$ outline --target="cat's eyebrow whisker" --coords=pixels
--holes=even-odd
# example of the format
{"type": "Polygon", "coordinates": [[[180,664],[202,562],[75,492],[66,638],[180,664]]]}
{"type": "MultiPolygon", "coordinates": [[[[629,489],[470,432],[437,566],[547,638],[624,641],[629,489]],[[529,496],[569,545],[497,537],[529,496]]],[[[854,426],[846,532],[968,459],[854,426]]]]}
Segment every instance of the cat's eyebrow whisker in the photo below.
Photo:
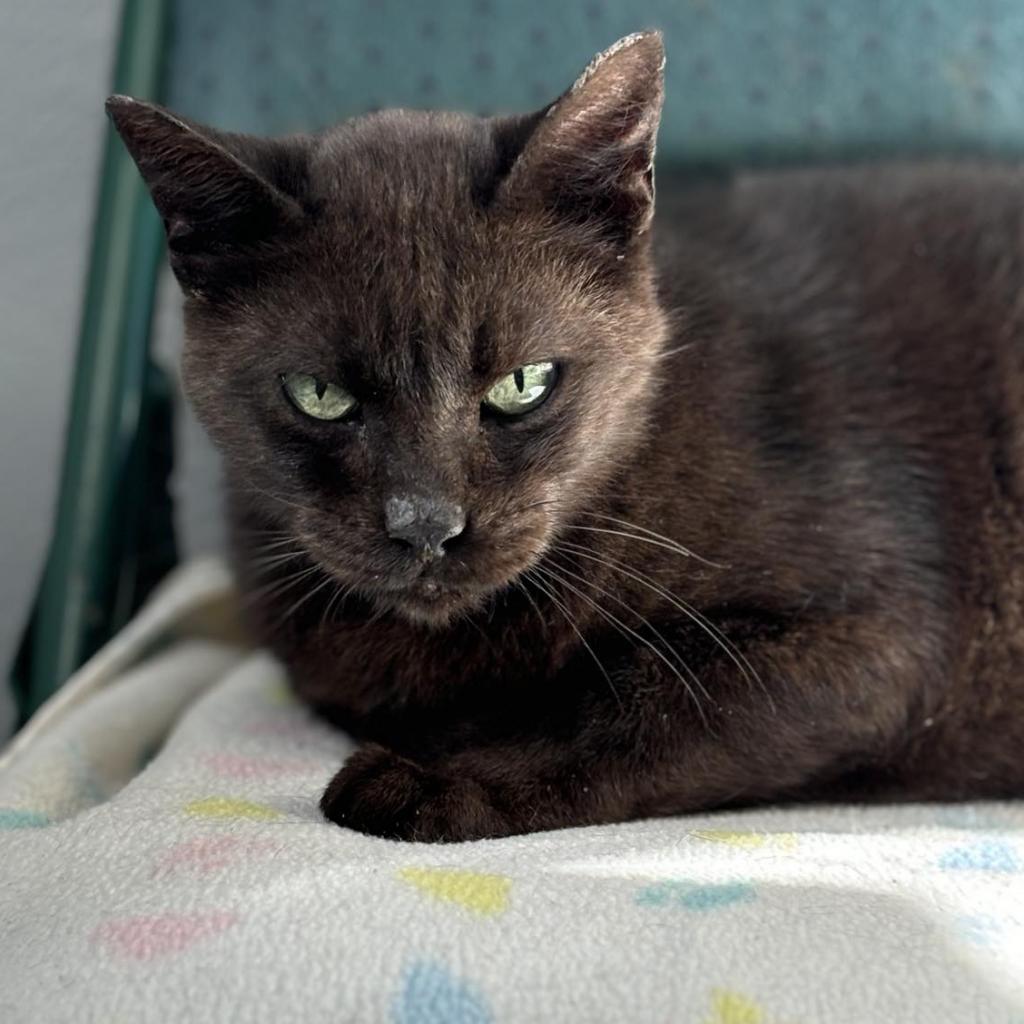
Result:
{"type": "Polygon", "coordinates": [[[709,725],[703,704],[694,689],[694,685],[698,687],[705,700],[710,701],[710,696],[696,675],[689,668],[678,652],[646,618],[619,598],[560,565],[557,570],[549,566],[540,571],[551,578],[557,580],[575,593],[615,627],[629,635],[652,651],[673,673],[679,680],[692,700],[705,727],[709,725]],[[679,669],[656,645],[599,604],[563,577],[563,573],[589,585],[599,593],[615,601],[645,624],[685,668],[690,680],[679,669]]]}
{"type": "MultiPolygon", "coordinates": [[[[616,517],[603,514],[583,511],[580,514],[594,518],[612,522],[650,537],[667,545],[684,555],[711,567],[721,569],[728,569],[729,566],[714,562],[701,556],[669,537],[632,522],[616,517]]],[[[593,529],[595,528],[577,527],[585,529],[593,529]]]]}
{"type": "Polygon", "coordinates": [[[595,555],[579,545],[563,542],[559,547],[570,551],[577,556],[605,566],[635,580],[669,602],[709,635],[737,667],[748,681],[761,689],[774,712],[775,704],[763,680],[740,649],[709,619],[691,605],[647,575],[623,563],[595,555]]]}
{"type": "Polygon", "coordinates": [[[607,671],[590,644],[583,635],[576,622],[564,603],[554,593],[551,587],[537,578],[535,572],[538,567],[534,566],[524,571],[523,577],[537,587],[555,606],[561,613],[593,660],[607,683],[620,708],[623,708],[621,699],[607,671]]]}

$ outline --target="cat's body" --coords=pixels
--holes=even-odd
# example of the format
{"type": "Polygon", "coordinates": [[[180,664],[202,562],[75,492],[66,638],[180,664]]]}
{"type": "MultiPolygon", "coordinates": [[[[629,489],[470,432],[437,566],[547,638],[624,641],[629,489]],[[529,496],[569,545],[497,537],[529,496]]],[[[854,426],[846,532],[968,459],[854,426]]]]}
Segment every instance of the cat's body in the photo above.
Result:
{"type": "MultiPolygon", "coordinates": [[[[297,198],[318,222],[299,236],[320,261],[314,278],[290,246],[283,286],[248,252],[246,272],[260,282],[256,317],[250,281],[193,289],[186,374],[200,413],[228,455],[236,561],[257,630],[290,667],[297,692],[367,744],[334,779],[321,805],[332,820],[381,835],[449,841],[780,798],[957,798],[1024,794],[1024,174],[1014,167],[914,166],[757,175],[662,194],[649,253],[647,164],[660,92],[660,45],[642,35],[609,52],[545,118],[491,124],[405,116],[342,132],[326,147],[345,200],[332,208],[315,160],[297,198]],[[305,443],[272,403],[265,415],[276,450],[254,444],[245,419],[215,405],[231,373],[268,372],[269,356],[241,346],[269,329],[297,273],[306,286],[302,331],[327,337],[326,324],[360,325],[360,364],[344,344],[332,370],[351,384],[372,364],[358,425],[316,424],[305,443]],[[445,497],[460,516],[422,569],[400,561],[394,533],[379,544],[382,503],[425,490],[445,497]],[[538,410],[513,421],[482,417],[476,391],[506,368],[556,357],[563,377],[538,410]],[[570,161],[582,123],[586,143],[615,156],[590,182],[601,198],[577,208],[550,182],[570,161]],[[423,171],[373,181],[357,161],[413,139],[423,171]],[[472,196],[479,212],[461,222],[447,211],[472,196]]],[[[188,289],[206,268],[186,247],[176,268],[188,289]]],[[[174,244],[174,204],[148,174],[174,244]]],[[[285,191],[294,172],[278,159],[275,183],[285,191]]],[[[304,371],[319,349],[311,344],[291,368],[304,371]]],[[[591,148],[572,186],[596,167],[591,148]]]]}

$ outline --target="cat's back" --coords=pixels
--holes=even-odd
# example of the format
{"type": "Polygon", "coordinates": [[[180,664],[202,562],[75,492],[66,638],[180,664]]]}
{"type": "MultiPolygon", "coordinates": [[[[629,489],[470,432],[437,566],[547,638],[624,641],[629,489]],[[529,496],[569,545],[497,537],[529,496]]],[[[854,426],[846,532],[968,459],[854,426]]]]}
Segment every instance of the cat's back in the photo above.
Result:
{"type": "MultiPolygon", "coordinates": [[[[1018,762],[1008,759],[1005,722],[1024,723],[1024,335],[1024,167],[1005,164],[901,164],[750,174],[672,192],[664,203],[657,244],[664,293],[682,328],[701,331],[705,355],[680,346],[679,376],[694,375],[693,394],[710,395],[711,423],[724,424],[730,447],[756,453],[765,471],[746,498],[752,504],[768,493],[796,526],[775,549],[780,561],[799,557],[809,542],[799,525],[825,518],[871,546],[892,524],[903,524],[903,538],[895,556],[927,579],[950,616],[943,633],[950,682],[939,728],[906,759],[907,785],[921,795],[955,791],[966,766],[980,758],[991,762],[993,792],[1010,779],[1023,780],[1018,762]],[[875,509],[870,522],[857,510],[875,509]]],[[[862,568],[855,556],[843,564],[852,579],[862,568]]],[[[1013,743],[1024,739],[1024,725],[1018,725],[1013,743]]],[[[826,564],[836,553],[814,552],[826,564]]]]}
{"type": "Polygon", "coordinates": [[[958,437],[983,432],[996,409],[1005,421],[1024,425],[1024,164],[936,162],[885,164],[738,174],[729,180],[662,189],[655,242],[663,296],[680,323],[706,323],[709,346],[719,350],[718,370],[727,372],[727,364],[787,362],[787,375],[828,390],[845,410],[873,418],[881,427],[917,412],[917,428],[943,431],[957,419],[958,437]]]}
{"type": "Polygon", "coordinates": [[[960,307],[972,299],[1002,296],[1016,302],[1024,266],[1024,164],[945,161],[888,163],[738,173],[727,178],[700,181],[670,175],[660,184],[656,242],[668,289],[681,263],[706,268],[731,290],[730,299],[738,303],[779,302],[785,310],[815,293],[835,305],[847,301],[868,301],[883,288],[914,286],[902,299],[928,298],[943,305],[943,292],[960,307]],[[844,285],[828,294],[820,291],[826,282],[844,285]]]}

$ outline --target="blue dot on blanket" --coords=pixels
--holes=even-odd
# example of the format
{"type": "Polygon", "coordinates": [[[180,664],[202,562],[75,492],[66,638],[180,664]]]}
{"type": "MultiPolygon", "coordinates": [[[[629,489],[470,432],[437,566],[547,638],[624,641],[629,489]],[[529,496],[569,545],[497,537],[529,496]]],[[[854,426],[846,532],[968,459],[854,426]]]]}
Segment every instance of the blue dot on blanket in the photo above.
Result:
{"type": "Polygon", "coordinates": [[[33,811],[4,808],[0,808],[0,829],[38,828],[49,824],[49,819],[44,815],[33,811]]]}
{"type": "Polygon", "coordinates": [[[744,883],[736,883],[712,885],[703,885],[674,881],[668,881],[646,886],[636,893],[636,904],[646,906],[674,906],[693,911],[707,911],[733,904],[749,902],[755,898],[754,886],[744,883]]]}
{"type": "Polygon", "coordinates": [[[493,1016],[484,999],[471,985],[455,977],[441,965],[427,961],[419,961],[405,971],[403,988],[393,1004],[393,1018],[396,1024],[491,1024],[493,1016]]]}
{"type": "Polygon", "coordinates": [[[953,870],[977,870],[1012,873],[1021,870],[1021,865],[1015,850],[1009,843],[992,839],[965,846],[952,848],[942,855],[938,863],[941,868],[953,870]]]}

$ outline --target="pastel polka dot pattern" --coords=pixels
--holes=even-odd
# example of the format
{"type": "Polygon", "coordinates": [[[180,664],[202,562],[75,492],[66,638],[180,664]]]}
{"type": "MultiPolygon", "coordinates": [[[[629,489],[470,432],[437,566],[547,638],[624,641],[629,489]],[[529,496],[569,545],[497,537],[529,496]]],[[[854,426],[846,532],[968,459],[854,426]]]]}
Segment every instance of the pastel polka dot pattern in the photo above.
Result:
{"type": "MultiPolygon", "coordinates": [[[[205,767],[221,777],[236,779],[249,779],[271,777],[282,775],[301,773],[310,769],[311,763],[292,759],[246,757],[226,752],[204,755],[202,762],[205,767]]],[[[314,761],[311,766],[315,769],[317,766],[314,761]]]]}
{"type": "Polygon", "coordinates": [[[137,916],[114,919],[103,923],[93,932],[93,940],[113,954],[135,960],[146,961],[181,952],[196,944],[219,934],[234,925],[238,919],[234,913],[219,911],[207,913],[137,916]]]}
{"type": "Polygon", "coordinates": [[[652,907],[674,907],[694,911],[709,911],[735,904],[752,902],[756,895],[753,886],[743,883],[734,883],[714,885],[697,885],[685,882],[668,881],[652,884],[639,890],[635,898],[638,905],[652,907]]]}
{"type": "Polygon", "coordinates": [[[402,989],[394,1004],[393,1017],[394,1024],[491,1024],[494,1018],[483,997],[474,986],[456,977],[442,965],[429,961],[421,961],[410,966],[404,974],[402,989]]]}
{"type": "Polygon", "coordinates": [[[406,867],[397,872],[399,878],[441,901],[457,904],[482,916],[493,916],[502,914],[508,909],[511,880],[501,876],[459,870],[406,867]]]}
{"type": "Polygon", "coordinates": [[[153,878],[164,878],[175,875],[209,875],[232,868],[242,861],[265,855],[271,855],[281,849],[280,845],[271,841],[232,835],[216,835],[199,837],[176,844],[158,856],[152,872],[153,878]]]}
{"type": "Polygon", "coordinates": [[[798,838],[793,833],[762,833],[709,829],[700,829],[691,832],[691,836],[698,839],[743,849],[754,850],[768,847],[785,850],[794,850],[798,844],[798,838]]]}
{"type": "Polygon", "coordinates": [[[1004,930],[1004,924],[999,918],[991,914],[960,915],[956,920],[956,925],[960,935],[971,945],[988,948],[994,945],[999,939],[1004,930]]]}
{"type": "Polygon", "coordinates": [[[9,829],[40,828],[50,823],[48,817],[35,811],[10,808],[0,808],[0,829],[9,829]]]}
{"type": "MultiPolygon", "coordinates": [[[[282,672],[268,657],[254,653],[178,716],[154,762],[99,804],[63,817],[0,771],[0,803],[8,827],[0,829],[0,1022],[253,1020],[411,1024],[517,1024],[521,1021],[663,1021],[684,1024],[953,1024],[1024,1024],[1024,802],[984,802],[968,810],[929,805],[798,806],[663,817],[464,844],[396,843],[331,825],[319,813],[316,800],[352,743],[299,709],[271,709],[264,696],[282,672]],[[299,724],[299,731],[253,733],[251,725],[273,719],[299,724]]],[[[138,722],[148,703],[128,690],[117,717],[138,722]]],[[[44,775],[45,763],[26,756],[24,779],[44,775]]],[[[114,756],[122,749],[99,729],[93,740],[114,756]]],[[[56,781],[77,793],[79,779],[61,774],[56,781]]]]}
{"type": "Polygon", "coordinates": [[[269,688],[266,692],[265,698],[267,703],[272,707],[277,707],[284,708],[297,706],[298,702],[294,692],[287,684],[283,683],[269,688]]]}
{"type": "Polygon", "coordinates": [[[1013,873],[1021,871],[1021,861],[1014,847],[1006,842],[993,839],[987,839],[974,844],[952,848],[941,856],[939,863],[940,867],[950,870],[981,871],[1013,873]]]}
{"type": "Polygon", "coordinates": [[[770,1024],[760,1006],[742,994],[724,989],[717,989],[712,992],[712,1009],[711,1014],[702,1024],[770,1024]]]}
{"type": "Polygon", "coordinates": [[[151,765],[104,802],[43,829],[24,816],[46,808],[0,787],[0,805],[21,812],[0,835],[0,969],[21,979],[12,1016],[9,991],[0,979],[1,1020],[234,1020],[236,1007],[258,1006],[260,1019],[405,1024],[488,1024],[499,1021],[681,1021],[687,1024],[815,1024],[819,1021],[1018,1024],[1024,999],[1024,879],[1021,867],[1024,809],[1012,801],[982,804],[956,828],[944,808],[926,805],[767,808],[645,820],[463,844],[420,845],[365,836],[324,822],[316,799],[352,744],[299,709],[271,709],[263,698],[280,670],[256,655],[182,714],[151,765]],[[275,718],[301,725],[300,732],[254,733],[251,726],[275,718]]]}
{"type": "Polygon", "coordinates": [[[211,796],[189,802],[184,808],[185,813],[192,817],[233,820],[271,820],[280,816],[280,811],[267,805],[246,800],[221,796],[211,796]]]}

